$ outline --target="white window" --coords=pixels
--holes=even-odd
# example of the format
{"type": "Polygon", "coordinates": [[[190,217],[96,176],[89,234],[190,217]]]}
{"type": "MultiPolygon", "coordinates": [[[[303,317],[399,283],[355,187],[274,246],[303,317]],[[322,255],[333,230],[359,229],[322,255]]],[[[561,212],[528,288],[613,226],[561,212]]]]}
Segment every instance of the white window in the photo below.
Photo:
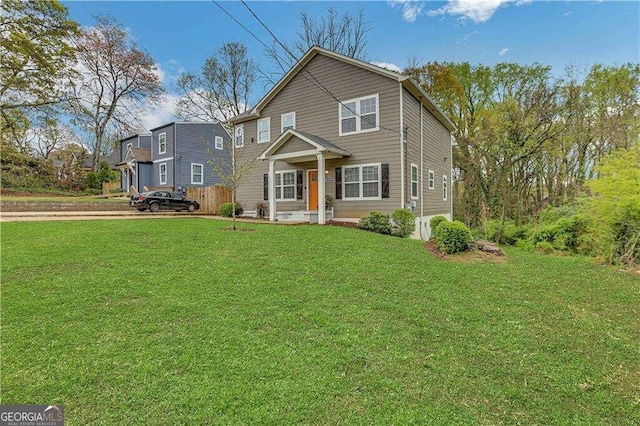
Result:
{"type": "Polygon", "coordinates": [[[447,184],[447,176],[445,175],[444,174],[442,179],[443,185],[443,200],[446,201],[447,199],[447,189],[448,191],[447,184]]]}
{"type": "Polygon", "coordinates": [[[343,199],[348,200],[381,199],[381,164],[366,164],[368,165],[350,166],[343,166],[343,199]]]}
{"type": "Polygon", "coordinates": [[[243,147],[244,143],[244,124],[240,124],[235,126],[235,146],[238,148],[243,147]]]}
{"type": "Polygon", "coordinates": [[[165,163],[160,163],[159,166],[159,175],[160,185],[166,185],[167,183],[167,164],[165,163]]]}
{"type": "Polygon", "coordinates": [[[435,174],[433,170],[429,170],[428,173],[428,186],[430,190],[434,190],[435,186],[435,174]]]}
{"type": "Polygon", "coordinates": [[[215,149],[219,150],[223,150],[224,147],[223,142],[223,138],[219,136],[215,136],[215,149]]]}
{"type": "Polygon", "coordinates": [[[282,201],[283,200],[296,200],[296,170],[290,170],[288,171],[280,171],[275,173],[275,180],[276,200],[282,201]]]}
{"type": "Polygon", "coordinates": [[[133,147],[133,143],[128,143],[127,146],[127,150],[133,147]]]}
{"type": "Polygon", "coordinates": [[[191,184],[203,184],[203,164],[193,163],[191,163],[191,184]]]}
{"type": "Polygon", "coordinates": [[[163,154],[166,153],[166,132],[165,132],[158,134],[158,138],[159,148],[158,150],[159,154],[163,154]]]}
{"type": "Polygon", "coordinates": [[[378,94],[369,96],[341,102],[339,104],[339,113],[340,123],[339,136],[380,130],[379,129],[378,98],[378,94]]]}
{"type": "Polygon", "coordinates": [[[418,199],[418,175],[419,170],[417,165],[415,164],[411,164],[411,198],[414,199],[418,199]]]}
{"type": "Polygon", "coordinates": [[[296,121],[296,117],[295,112],[289,112],[291,113],[286,113],[281,115],[281,134],[285,131],[290,128],[295,130],[296,121]]]}
{"type": "Polygon", "coordinates": [[[270,117],[265,118],[257,120],[258,139],[258,143],[262,143],[269,142],[270,138],[270,117]]]}

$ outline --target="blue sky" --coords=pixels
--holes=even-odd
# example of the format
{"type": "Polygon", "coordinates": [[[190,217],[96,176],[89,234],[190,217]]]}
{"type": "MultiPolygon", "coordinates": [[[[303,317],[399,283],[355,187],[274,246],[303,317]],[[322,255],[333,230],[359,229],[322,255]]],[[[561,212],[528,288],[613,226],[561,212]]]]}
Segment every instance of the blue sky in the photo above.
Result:
{"type": "MultiPolygon", "coordinates": [[[[317,17],[330,6],[341,12],[357,13],[361,7],[371,27],[367,49],[367,59],[372,62],[382,62],[404,67],[412,57],[420,62],[445,61],[480,63],[491,65],[501,62],[540,63],[552,66],[558,75],[566,65],[573,65],[586,68],[595,62],[611,65],[640,61],[640,1],[592,1],[452,0],[441,2],[401,1],[345,2],[320,2],[300,1],[274,2],[260,1],[247,3],[281,40],[290,42],[295,39],[300,13],[304,10],[317,17]]],[[[106,2],[72,1],[63,3],[69,8],[71,18],[86,26],[92,25],[94,14],[110,14],[123,23],[140,46],[151,54],[164,74],[167,89],[171,92],[174,79],[183,70],[198,71],[207,57],[226,41],[242,41],[248,46],[250,55],[266,70],[273,66],[264,55],[264,48],[243,29],[220,11],[212,1],[112,1],[106,2]]],[[[222,1],[221,5],[270,46],[272,39],[239,1],[222,1]]],[[[253,96],[255,102],[266,92],[259,84],[253,96]]],[[[155,121],[169,118],[165,110],[155,121]]]]}

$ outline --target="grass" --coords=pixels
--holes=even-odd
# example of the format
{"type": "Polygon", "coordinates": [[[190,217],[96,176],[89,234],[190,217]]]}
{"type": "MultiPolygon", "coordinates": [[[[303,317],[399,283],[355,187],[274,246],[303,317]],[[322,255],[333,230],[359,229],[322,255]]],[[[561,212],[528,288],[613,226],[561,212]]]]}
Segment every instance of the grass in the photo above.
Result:
{"type": "Polygon", "coordinates": [[[224,231],[229,222],[197,218],[136,221],[6,223],[2,225],[2,403],[64,404],[68,424],[264,423],[357,424],[493,424],[498,423],[553,424],[632,424],[640,420],[640,281],[637,277],[596,265],[577,257],[549,257],[506,247],[507,260],[499,264],[435,259],[418,242],[336,227],[239,224],[256,232],[224,231]]]}

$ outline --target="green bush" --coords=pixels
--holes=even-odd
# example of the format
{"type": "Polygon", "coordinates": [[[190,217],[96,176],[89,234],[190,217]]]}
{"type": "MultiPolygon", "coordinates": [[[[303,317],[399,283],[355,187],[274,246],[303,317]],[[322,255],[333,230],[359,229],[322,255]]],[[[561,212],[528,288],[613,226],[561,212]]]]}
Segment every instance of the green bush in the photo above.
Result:
{"type": "Polygon", "coordinates": [[[85,177],[85,181],[88,188],[97,189],[102,189],[102,182],[108,182],[117,181],[119,175],[115,171],[110,169],[110,167],[106,161],[101,161],[97,172],[92,171],[87,173],[85,177]]]}
{"type": "Polygon", "coordinates": [[[451,254],[464,251],[468,249],[468,244],[473,241],[471,232],[465,224],[459,221],[448,222],[444,221],[437,225],[435,234],[437,245],[440,250],[448,254],[451,254]]]}
{"type": "Polygon", "coordinates": [[[415,230],[415,218],[412,212],[408,209],[396,209],[392,215],[392,219],[394,224],[392,232],[393,235],[403,238],[410,236],[415,230]]]}
{"type": "Polygon", "coordinates": [[[373,211],[367,216],[362,217],[359,221],[358,226],[359,228],[370,231],[382,234],[387,235],[391,234],[392,228],[389,216],[388,215],[378,211],[373,211]]]}
{"type": "MultiPolygon", "coordinates": [[[[220,206],[220,214],[225,217],[232,217],[233,215],[233,203],[227,202],[229,203],[222,203],[220,206]]],[[[235,207],[235,215],[236,217],[242,215],[243,211],[244,211],[242,205],[236,202],[235,207]]]]}
{"type": "Polygon", "coordinates": [[[561,217],[550,223],[544,223],[539,226],[532,232],[531,237],[533,245],[537,248],[539,242],[547,242],[555,249],[560,251],[577,252],[579,239],[587,232],[589,222],[585,216],[579,214],[575,214],[569,217],[561,217]]]}
{"type": "Polygon", "coordinates": [[[429,221],[431,234],[433,236],[437,235],[436,234],[436,230],[439,224],[443,222],[447,222],[448,220],[446,217],[442,216],[435,216],[429,221]]]}
{"type": "Polygon", "coordinates": [[[546,241],[540,241],[535,245],[536,251],[546,254],[550,254],[554,252],[554,248],[552,244],[546,241]]]}

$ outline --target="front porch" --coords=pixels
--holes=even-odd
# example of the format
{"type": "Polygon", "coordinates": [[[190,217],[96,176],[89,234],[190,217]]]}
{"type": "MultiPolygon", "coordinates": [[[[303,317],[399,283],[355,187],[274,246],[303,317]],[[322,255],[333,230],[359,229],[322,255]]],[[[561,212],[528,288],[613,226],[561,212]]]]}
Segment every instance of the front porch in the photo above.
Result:
{"type": "Polygon", "coordinates": [[[268,174],[265,175],[265,198],[268,202],[269,221],[290,222],[302,222],[324,224],[335,217],[333,208],[322,209],[318,207],[324,204],[327,195],[325,174],[326,168],[326,160],[348,157],[350,153],[319,137],[293,129],[288,129],[279,136],[258,158],[269,162],[268,174]],[[283,172],[275,170],[278,160],[287,164],[314,163],[313,167],[305,167],[304,171],[300,170],[283,172]],[[278,211],[278,202],[284,202],[295,199],[302,200],[306,197],[306,209],[293,210],[284,206],[278,211]],[[301,180],[295,182],[299,175],[302,180],[306,175],[306,192],[301,180]]]}

